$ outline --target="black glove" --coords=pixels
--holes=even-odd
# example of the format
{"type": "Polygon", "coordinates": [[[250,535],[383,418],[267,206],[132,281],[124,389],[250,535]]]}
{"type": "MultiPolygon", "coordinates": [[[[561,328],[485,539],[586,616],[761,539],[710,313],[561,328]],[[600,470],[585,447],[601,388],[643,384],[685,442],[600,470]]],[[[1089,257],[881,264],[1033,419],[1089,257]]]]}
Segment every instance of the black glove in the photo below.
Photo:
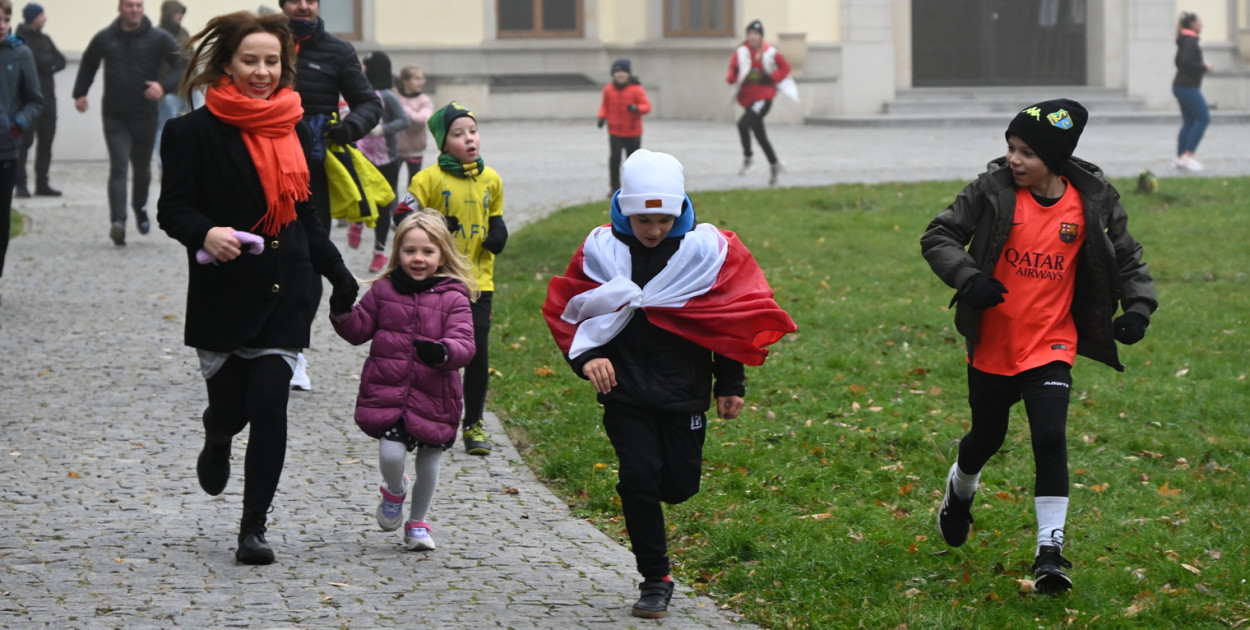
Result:
{"type": "Polygon", "coordinates": [[[352,274],[345,267],[338,271],[331,280],[333,288],[329,301],[331,315],[338,315],[347,313],[351,311],[358,294],[359,286],[352,274]]]}
{"type": "Polygon", "coordinates": [[[635,113],[639,111],[639,107],[635,104],[631,104],[627,106],[627,110],[635,113]]]}
{"type": "Polygon", "coordinates": [[[606,123],[606,118],[598,118],[597,123],[597,127],[601,129],[602,128],[603,128],[606,123]]]}
{"type": "Polygon", "coordinates": [[[419,359],[424,363],[430,366],[438,366],[447,361],[447,354],[446,347],[440,342],[427,341],[418,339],[413,341],[419,359]]]}
{"type": "Polygon", "coordinates": [[[482,247],[493,254],[497,255],[502,252],[506,244],[508,237],[508,233],[506,225],[502,216],[494,216],[489,218],[487,234],[483,240],[482,247]]]}
{"type": "Polygon", "coordinates": [[[458,217],[451,215],[445,215],[445,220],[448,230],[454,235],[460,231],[460,223],[458,217]]]}
{"type": "Polygon", "coordinates": [[[1130,312],[1122,315],[1114,320],[1113,324],[1115,337],[1117,341],[1123,344],[1130,345],[1134,344],[1143,339],[1146,331],[1149,325],[1147,318],[1137,313],[1130,312]]]}
{"type": "Polygon", "coordinates": [[[326,135],[329,139],[341,145],[347,145],[353,141],[351,129],[345,124],[340,122],[327,128],[326,135]]]}
{"type": "Polygon", "coordinates": [[[1004,301],[1003,295],[1009,292],[1000,281],[985,273],[978,273],[966,281],[960,293],[961,300],[970,307],[980,309],[985,309],[993,307],[1004,301]]]}

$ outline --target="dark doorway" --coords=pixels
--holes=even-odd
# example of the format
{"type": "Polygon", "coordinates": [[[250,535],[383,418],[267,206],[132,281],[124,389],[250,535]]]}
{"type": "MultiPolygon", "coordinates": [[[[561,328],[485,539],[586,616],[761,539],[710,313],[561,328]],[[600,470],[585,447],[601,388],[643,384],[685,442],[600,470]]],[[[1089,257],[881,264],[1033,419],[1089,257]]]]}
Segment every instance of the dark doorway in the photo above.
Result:
{"type": "Polygon", "coordinates": [[[912,0],[912,41],[913,85],[917,87],[1001,85],[1083,85],[1086,81],[1086,0],[912,0]]]}

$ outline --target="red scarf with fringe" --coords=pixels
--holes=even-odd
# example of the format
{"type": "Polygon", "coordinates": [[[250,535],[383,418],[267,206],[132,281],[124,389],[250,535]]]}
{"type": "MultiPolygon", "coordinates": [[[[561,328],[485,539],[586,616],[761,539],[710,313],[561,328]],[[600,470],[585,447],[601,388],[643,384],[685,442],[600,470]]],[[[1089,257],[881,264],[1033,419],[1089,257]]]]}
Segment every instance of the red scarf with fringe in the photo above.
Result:
{"type": "Polygon", "coordinates": [[[279,89],[266,100],[251,98],[244,95],[228,77],[207,89],[206,106],[219,119],[238,128],[260,179],[266,198],[266,213],[251,229],[275,236],[287,225],[297,219],[295,204],[308,199],[310,195],[310,175],[306,159],[295,129],[304,114],[300,94],[288,87],[279,89]]]}

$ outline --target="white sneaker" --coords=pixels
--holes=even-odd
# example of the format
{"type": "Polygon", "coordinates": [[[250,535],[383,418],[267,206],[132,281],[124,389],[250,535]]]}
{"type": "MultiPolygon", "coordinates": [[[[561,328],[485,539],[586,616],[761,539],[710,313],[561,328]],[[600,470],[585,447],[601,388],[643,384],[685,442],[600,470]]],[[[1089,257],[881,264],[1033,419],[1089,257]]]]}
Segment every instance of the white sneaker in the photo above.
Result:
{"type": "Polygon", "coordinates": [[[307,361],[303,352],[298,353],[295,368],[290,383],[291,389],[307,391],[311,391],[311,384],[310,379],[307,374],[307,361]]]}
{"type": "Polygon", "coordinates": [[[1192,172],[1199,172],[1203,170],[1204,166],[1192,156],[1184,156],[1180,159],[1185,162],[1186,168],[1192,172]]]}
{"type": "Polygon", "coordinates": [[[384,531],[393,531],[398,529],[403,520],[402,510],[409,484],[409,479],[406,474],[403,478],[403,492],[397,495],[390,492],[385,483],[379,487],[382,497],[376,511],[376,517],[379,527],[384,531]]]}
{"type": "Polygon", "coordinates": [[[779,161],[770,165],[770,172],[769,185],[772,186],[776,185],[778,180],[778,176],[785,171],[785,166],[783,162],[779,161]]]}
{"type": "Polygon", "coordinates": [[[408,521],[405,525],[405,545],[408,550],[413,551],[426,551],[435,549],[435,544],[430,534],[431,529],[428,523],[421,521],[408,521]]]}
{"type": "Polygon", "coordinates": [[[750,169],[752,165],[752,156],[744,156],[743,162],[741,167],[738,173],[739,176],[745,176],[750,169]]]}

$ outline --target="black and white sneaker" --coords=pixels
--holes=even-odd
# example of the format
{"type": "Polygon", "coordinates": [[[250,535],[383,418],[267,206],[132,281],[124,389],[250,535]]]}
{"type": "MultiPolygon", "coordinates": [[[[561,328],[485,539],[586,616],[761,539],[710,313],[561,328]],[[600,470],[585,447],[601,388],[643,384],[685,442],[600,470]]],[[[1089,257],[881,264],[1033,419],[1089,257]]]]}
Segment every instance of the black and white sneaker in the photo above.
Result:
{"type": "Polygon", "coordinates": [[[1043,545],[1039,549],[1032,569],[1035,577],[1034,587],[1037,592],[1044,594],[1058,594],[1068,591],[1072,588],[1072,581],[1063,569],[1072,567],[1072,563],[1061,555],[1061,547],[1052,545],[1043,545]]]}
{"type": "Polygon", "coordinates": [[[966,499],[960,497],[955,493],[953,483],[957,464],[953,464],[948,474],[946,490],[944,497],[938,512],[937,524],[943,539],[951,546],[958,547],[965,543],[970,533],[974,520],[971,515],[970,510],[976,493],[966,499]]]}

